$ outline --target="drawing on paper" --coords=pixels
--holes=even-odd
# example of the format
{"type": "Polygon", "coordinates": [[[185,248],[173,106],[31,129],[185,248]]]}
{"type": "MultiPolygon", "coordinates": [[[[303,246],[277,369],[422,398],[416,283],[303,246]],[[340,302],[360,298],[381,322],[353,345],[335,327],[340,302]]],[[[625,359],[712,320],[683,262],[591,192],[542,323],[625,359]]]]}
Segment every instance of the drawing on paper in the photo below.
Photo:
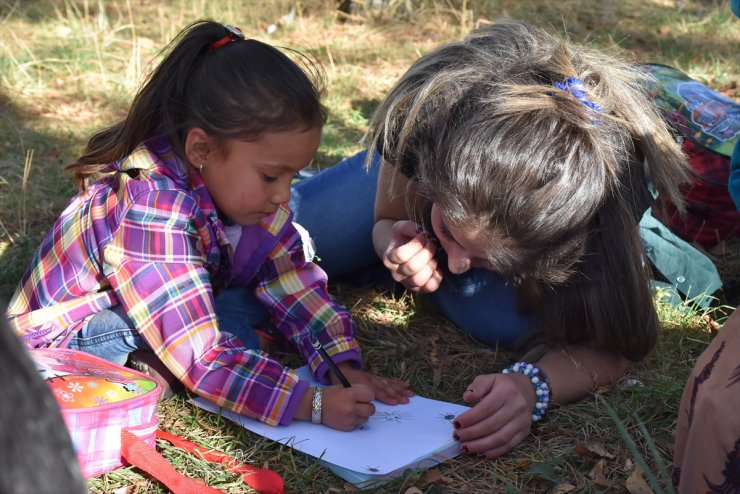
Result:
{"type": "Polygon", "coordinates": [[[442,420],[445,421],[450,422],[454,420],[456,416],[456,414],[452,413],[442,413],[437,416],[442,420]]]}
{"type": "Polygon", "coordinates": [[[407,412],[395,411],[377,411],[374,415],[370,417],[370,420],[380,421],[391,422],[399,423],[408,421],[413,419],[411,414],[407,412]]]}

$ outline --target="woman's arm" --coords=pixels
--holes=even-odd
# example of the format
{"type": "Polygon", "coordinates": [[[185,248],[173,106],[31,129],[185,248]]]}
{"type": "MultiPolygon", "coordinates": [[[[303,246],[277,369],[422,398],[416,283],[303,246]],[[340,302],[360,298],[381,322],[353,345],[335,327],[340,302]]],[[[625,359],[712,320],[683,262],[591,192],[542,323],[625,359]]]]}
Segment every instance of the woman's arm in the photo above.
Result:
{"type": "Polygon", "coordinates": [[[629,366],[629,361],[618,354],[586,347],[570,347],[560,351],[552,350],[546,353],[536,364],[543,369],[549,378],[552,391],[552,399],[557,403],[562,404],[580,400],[598,388],[615,382],[623,376],[629,366]]]}
{"type": "Polygon", "coordinates": [[[415,187],[409,178],[398,172],[392,167],[382,163],[378,178],[374,212],[373,242],[377,255],[382,259],[393,238],[393,225],[398,221],[410,219],[407,211],[405,202],[406,192],[413,194],[415,199],[415,187]],[[394,187],[392,197],[390,190],[394,187]]]}
{"type": "MultiPolygon", "coordinates": [[[[457,417],[455,435],[460,439],[462,452],[481,454],[490,458],[498,457],[514,449],[529,433],[536,400],[533,387],[528,377],[517,373],[505,374],[493,374],[477,376],[462,397],[467,402],[475,402],[473,408],[457,417]]],[[[622,357],[612,353],[585,347],[572,347],[562,351],[549,350],[537,363],[548,376],[552,392],[552,397],[558,404],[579,400],[598,387],[612,383],[619,379],[627,369],[628,361],[622,357]]]]}
{"type": "Polygon", "coordinates": [[[406,203],[414,204],[418,199],[415,183],[389,166],[383,165],[379,173],[375,207],[375,224],[373,230],[373,242],[376,252],[390,272],[394,280],[402,284],[411,291],[424,292],[433,292],[438,288],[442,278],[442,274],[437,265],[436,255],[437,245],[427,233],[421,230],[421,226],[409,219],[406,203]]]}

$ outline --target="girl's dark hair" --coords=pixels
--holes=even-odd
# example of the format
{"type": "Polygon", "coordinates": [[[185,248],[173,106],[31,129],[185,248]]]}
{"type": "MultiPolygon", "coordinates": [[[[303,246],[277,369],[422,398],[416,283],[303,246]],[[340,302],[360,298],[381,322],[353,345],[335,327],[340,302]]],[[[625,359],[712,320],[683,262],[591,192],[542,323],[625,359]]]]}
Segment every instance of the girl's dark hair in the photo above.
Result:
{"type": "Polygon", "coordinates": [[[560,40],[538,28],[517,22],[500,22],[477,29],[464,40],[444,46],[417,61],[392,90],[373,118],[373,146],[384,156],[384,163],[400,170],[413,170],[419,194],[427,203],[434,202],[454,227],[473,234],[486,250],[492,268],[520,285],[520,303],[536,311],[552,344],[586,343],[637,360],[646,354],[655,343],[659,327],[648,284],[649,271],[644,260],[637,222],[651,200],[643,167],[647,166],[654,187],[682,205],[678,187],[686,179],[686,159],[643,89],[646,76],[614,57],[560,40]],[[571,78],[578,78],[585,87],[585,99],[601,108],[596,111],[570,92],[553,86],[571,78]]]}
{"type": "Polygon", "coordinates": [[[87,179],[105,171],[109,163],[124,158],[146,139],[167,135],[175,152],[184,160],[184,139],[189,128],[199,127],[223,143],[230,139],[251,140],[266,132],[276,132],[303,127],[321,127],[326,119],[326,111],[320,101],[324,89],[322,68],[316,61],[294,50],[282,49],[295,57],[297,63],[279,49],[255,40],[238,38],[215,49],[211,49],[212,44],[230,34],[222,24],[210,21],[197,21],[184,29],[165,49],[164,59],[149,76],[135,97],[127,116],[124,120],[95,134],[90,140],[83,156],[66,168],[73,171],[80,186],[84,188],[87,179]]]}

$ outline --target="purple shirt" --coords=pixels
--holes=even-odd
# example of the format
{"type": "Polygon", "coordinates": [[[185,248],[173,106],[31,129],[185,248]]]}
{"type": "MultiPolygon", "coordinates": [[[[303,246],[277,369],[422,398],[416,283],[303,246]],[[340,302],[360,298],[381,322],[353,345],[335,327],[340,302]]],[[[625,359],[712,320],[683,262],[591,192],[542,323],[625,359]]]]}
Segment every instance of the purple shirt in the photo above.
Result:
{"type": "Polygon", "coordinates": [[[296,346],[319,380],[328,383],[327,368],[309,341],[309,328],[314,330],[335,362],[349,361],[360,368],[361,360],[350,312],[331,298],[326,289],[326,274],[304,253],[304,242],[294,224],[287,204],[257,225],[244,227],[235,255],[209,195],[198,173],[189,174],[163,138],[136,149],[130,156],[112,164],[107,174],[71,200],[42,243],[9,306],[8,315],[12,326],[29,347],[62,347],[99,311],[121,304],[139,332],[171,372],[193,392],[238,413],[249,413],[268,424],[289,423],[308,383],[299,381],[295,373],[259,350],[246,350],[235,336],[219,331],[213,293],[215,286],[226,286],[232,282],[249,285],[268,309],[278,330],[296,346]]]}

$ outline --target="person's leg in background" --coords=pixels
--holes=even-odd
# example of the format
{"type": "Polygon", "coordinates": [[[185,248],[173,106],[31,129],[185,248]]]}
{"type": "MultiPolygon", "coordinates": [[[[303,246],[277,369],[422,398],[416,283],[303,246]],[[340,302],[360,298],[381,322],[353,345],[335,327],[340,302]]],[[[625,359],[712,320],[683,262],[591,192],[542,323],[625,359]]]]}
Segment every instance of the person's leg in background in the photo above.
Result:
{"type": "Polygon", "coordinates": [[[119,365],[124,365],[127,361],[129,354],[137,350],[146,350],[150,348],[134,327],[133,323],[126,314],[121,305],[109,309],[100,311],[92,317],[88,324],[71,339],[69,345],[70,349],[83,351],[119,365]]]}
{"type": "MultiPolygon", "coordinates": [[[[295,214],[295,221],[308,230],[315,244],[319,264],[332,281],[351,274],[355,277],[366,269],[386,277],[383,282],[390,286],[392,282],[391,276],[383,274],[385,269],[376,254],[372,242],[372,231],[374,223],[374,208],[379,164],[378,155],[368,171],[363,166],[367,152],[363,151],[311,177],[298,181],[293,187],[290,205],[295,214]]],[[[361,284],[373,280],[365,278],[357,280],[361,284]]]]}
{"type": "MultiPolygon", "coordinates": [[[[87,326],[70,340],[69,348],[86,352],[115,363],[128,366],[153,377],[163,389],[162,398],[166,398],[182,389],[181,383],[166,367],[152,351],[149,346],[134,327],[133,323],[124,311],[121,305],[102,311],[92,317],[87,326]]],[[[222,291],[215,299],[220,330],[236,335],[247,348],[255,349],[260,347],[259,338],[254,330],[254,326],[269,317],[269,313],[257,299],[253,292],[245,287],[234,287],[222,291]]]]}
{"type": "MultiPolygon", "coordinates": [[[[330,280],[347,280],[356,285],[370,285],[389,289],[398,288],[375,253],[372,242],[373,215],[379,166],[377,155],[369,171],[362,168],[367,154],[363,151],[344,160],[340,163],[294,185],[291,206],[295,213],[296,221],[308,230],[315,243],[320,266],[327,272],[330,280]]],[[[455,276],[445,270],[445,279],[437,292],[424,296],[454,323],[485,344],[494,345],[498,342],[504,345],[511,345],[534,326],[534,318],[520,315],[517,310],[515,289],[495,273],[479,269],[455,276]]],[[[447,262],[441,259],[442,266],[447,262]]]]}

